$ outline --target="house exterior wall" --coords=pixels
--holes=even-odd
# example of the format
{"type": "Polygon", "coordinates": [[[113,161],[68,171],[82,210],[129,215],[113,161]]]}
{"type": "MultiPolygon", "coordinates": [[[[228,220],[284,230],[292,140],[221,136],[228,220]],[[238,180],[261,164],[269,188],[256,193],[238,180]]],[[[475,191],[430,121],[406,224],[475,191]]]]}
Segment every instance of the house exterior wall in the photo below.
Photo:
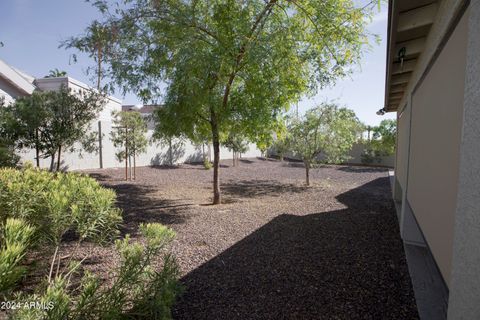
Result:
{"type": "Polygon", "coordinates": [[[425,48],[419,58],[399,107],[397,118],[398,131],[395,170],[395,199],[401,199],[400,231],[405,242],[428,247],[432,254],[446,286],[449,287],[451,282],[453,244],[458,192],[461,136],[463,128],[463,111],[467,44],[469,12],[464,1],[455,1],[445,0],[440,2],[437,16],[426,41],[425,48]]]}
{"type": "Polygon", "coordinates": [[[419,225],[447,284],[450,280],[453,240],[458,174],[460,141],[463,117],[463,95],[464,91],[468,16],[466,12],[440,54],[413,95],[412,102],[411,138],[407,197],[419,225]]]}
{"type": "Polygon", "coordinates": [[[410,117],[411,107],[407,102],[397,116],[397,138],[395,174],[396,179],[400,186],[402,190],[406,190],[408,166],[408,158],[410,138],[410,117]]]}
{"type": "Polygon", "coordinates": [[[480,240],[480,124],[480,39],[478,32],[480,28],[480,0],[472,0],[470,6],[469,31],[467,50],[467,60],[463,115],[464,121],[461,140],[458,193],[456,212],[453,264],[451,280],[448,319],[480,319],[480,252],[479,248],[480,240]]]}

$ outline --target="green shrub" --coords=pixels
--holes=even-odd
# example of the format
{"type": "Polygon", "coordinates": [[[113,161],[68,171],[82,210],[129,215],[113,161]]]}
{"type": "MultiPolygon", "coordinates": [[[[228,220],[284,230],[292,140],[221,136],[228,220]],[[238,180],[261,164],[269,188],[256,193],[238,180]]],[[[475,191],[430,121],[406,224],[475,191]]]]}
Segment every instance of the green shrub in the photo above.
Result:
{"type": "Polygon", "coordinates": [[[166,249],[176,235],[171,229],[159,224],[140,225],[140,231],[145,239],[144,244],[131,242],[128,234],[124,239],[115,241],[115,247],[121,259],[120,265],[109,273],[112,285],[102,286],[101,280],[95,275],[87,271],[83,274],[80,284],[71,282],[72,275],[79,274],[83,261],[74,261],[70,259],[65,265],[57,251],[67,230],[73,232],[78,236],[78,246],[84,239],[104,244],[118,235],[118,226],[121,222],[121,211],[114,206],[116,198],[114,191],[104,188],[95,180],[83,175],[71,173],[54,173],[34,169],[29,164],[22,170],[0,168],[0,224],[1,228],[0,263],[0,288],[3,300],[9,299],[21,303],[34,302],[38,307],[22,308],[9,312],[12,319],[171,319],[171,308],[180,289],[178,281],[178,269],[175,261],[166,249]],[[34,295],[11,291],[15,284],[25,273],[21,265],[21,260],[29,249],[33,237],[44,244],[42,251],[52,247],[56,248],[51,259],[49,270],[44,282],[36,287],[34,295]],[[161,268],[155,266],[162,254],[161,268]]]}
{"type": "Polygon", "coordinates": [[[213,166],[213,165],[208,159],[204,159],[203,163],[204,167],[206,170],[210,170],[213,166]]]}
{"type": "Polygon", "coordinates": [[[363,164],[367,164],[380,163],[381,161],[381,153],[377,150],[369,145],[367,145],[361,155],[361,161],[363,164]]]}
{"type": "Polygon", "coordinates": [[[29,225],[20,219],[8,218],[5,223],[0,226],[0,297],[6,295],[13,288],[16,283],[25,273],[25,269],[20,264],[30,245],[33,237],[34,228],[29,225]]]}
{"type": "MultiPolygon", "coordinates": [[[[14,319],[49,319],[53,320],[70,319],[171,319],[171,308],[177,295],[181,289],[177,280],[178,276],[178,269],[174,259],[168,254],[163,255],[163,265],[158,272],[154,265],[155,259],[173,239],[175,234],[171,229],[159,224],[140,225],[141,234],[146,238],[145,244],[131,243],[128,234],[124,239],[116,241],[116,248],[121,258],[121,265],[111,274],[114,274],[113,284],[107,288],[102,288],[99,279],[88,271],[83,277],[81,283],[75,291],[74,297],[68,289],[71,284],[69,275],[60,275],[44,290],[43,294],[23,297],[23,301],[36,301],[46,304],[51,302],[54,308],[38,309],[20,309],[14,315],[14,319]]],[[[73,266],[70,272],[74,272],[77,267],[73,266]]]]}
{"type": "Polygon", "coordinates": [[[12,147],[9,146],[4,144],[0,141],[0,167],[16,167],[18,166],[20,161],[20,156],[16,155],[12,147]]]}
{"type": "Polygon", "coordinates": [[[101,243],[115,236],[118,232],[118,226],[122,221],[120,210],[114,206],[116,198],[114,191],[103,187],[94,179],[83,175],[72,173],[53,173],[28,167],[22,170],[4,168],[0,170],[0,223],[5,222],[7,218],[19,218],[29,222],[36,230],[39,239],[57,245],[65,233],[70,230],[75,232],[82,241],[86,239],[101,243]]]}

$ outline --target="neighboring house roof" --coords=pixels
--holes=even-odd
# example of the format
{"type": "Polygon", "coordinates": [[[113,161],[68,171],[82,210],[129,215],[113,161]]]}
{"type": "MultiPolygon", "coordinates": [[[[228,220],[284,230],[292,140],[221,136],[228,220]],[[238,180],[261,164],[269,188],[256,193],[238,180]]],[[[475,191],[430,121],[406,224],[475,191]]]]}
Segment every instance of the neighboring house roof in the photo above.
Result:
{"type": "Polygon", "coordinates": [[[0,60],[0,77],[1,77],[20,91],[28,95],[33,93],[36,87],[32,83],[34,78],[8,65],[4,61],[0,60]]]}
{"type": "MultiPolygon", "coordinates": [[[[96,90],[82,82],[67,76],[63,77],[37,78],[31,76],[20,70],[15,68],[0,60],[0,77],[20,92],[26,95],[31,95],[36,88],[43,91],[56,90],[63,84],[68,87],[72,85],[75,87],[86,90],[96,90]]],[[[108,96],[108,99],[119,104],[123,101],[112,96],[108,96]]]]}
{"type": "MultiPolygon", "coordinates": [[[[79,88],[86,90],[96,90],[84,83],[68,76],[58,77],[38,78],[34,80],[35,85],[41,90],[51,90],[52,87],[57,88],[62,84],[66,86],[73,85],[79,88]]],[[[123,103],[121,100],[112,96],[108,96],[108,100],[109,99],[119,104],[123,103]]]]}

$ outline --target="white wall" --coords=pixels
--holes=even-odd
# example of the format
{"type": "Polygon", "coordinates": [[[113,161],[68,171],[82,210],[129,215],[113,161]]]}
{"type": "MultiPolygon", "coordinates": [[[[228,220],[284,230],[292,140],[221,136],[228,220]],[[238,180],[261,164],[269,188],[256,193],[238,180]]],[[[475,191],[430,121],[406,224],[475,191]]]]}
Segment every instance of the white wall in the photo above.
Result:
{"type": "Polygon", "coordinates": [[[0,97],[3,97],[6,104],[13,102],[16,98],[25,95],[22,92],[0,77],[0,97]]]}
{"type": "MultiPolygon", "coordinates": [[[[202,146],[196,146],[188,141],[181,143],[177,141],[172,141],[172,153],[169,152],[169,145],[152,142],[149,144],[145,153],[136,156],[136,166],[165,165],[170,165],[170,155],[172,154],[174,164],[198,162],[202,162],[202,146]]],[[[61,167],[64,170],[72,170],[95,169],[100,168],[99,154],[92,154],[84,153],[80,156],[80,152],[73,152],[65,151],[62,156],[61,167]]],[[[114,147],[110,139],[110,134],[112,130],[112,121],[100,121],[102,129],[102,154],[103,168],[124,167],[125,161],[119,162],[114,154],[120,150],[114,147]]],[[[254,144],[250,144],[249,149],[246,153],[241,155],[243,158],[254,157],[259,157],[261,153],[254,144]]],[[[20,153],[22,161],[30,161],[35,163],[35,150],[25,150],[20,153]]],[[[220,159],[232,159],[232,153],[225,148],[221,147],[220,159]]],[[[50,158],[40,160],[41,168],[50,168],[50,158]]],[[[98,132],[98,120],[91,124],[91,130],[98,132]]],[[[147,138],[150,142],[153,133],[153,129],[149,129],[147,133],[147,138]]],[[[205,146],[205,151],[208,156],[208,146],[205,146]]],[[[213,158],[213,147],[211,153],[213,158]]]]}

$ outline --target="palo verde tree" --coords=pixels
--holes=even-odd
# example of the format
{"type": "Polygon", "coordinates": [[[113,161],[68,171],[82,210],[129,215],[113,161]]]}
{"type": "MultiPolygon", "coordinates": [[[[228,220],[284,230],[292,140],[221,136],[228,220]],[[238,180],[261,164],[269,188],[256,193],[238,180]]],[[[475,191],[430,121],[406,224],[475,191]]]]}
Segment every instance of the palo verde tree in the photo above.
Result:
{"type": "Polygon", "coordinates": [[[132,158],[133,160],[133,167],[136,168],[136,156],[142,153],[145,153],[147,148],[148,142],[146,135],[147,131],[147,123],[139,112],[131,111],[121,111],[119,112],[113,112],[113,127],[111,133],[110,133],[113,144],[118,150],[116,156],[119,161],[132,158]]]}
{"type": "Polygon", "coordinates": [[[49,91],[45,92],[37,91],[28,97],[21,97],[14,103],[6,107],[6,113],[9,119],[7,131],[16,137],[15,142],[17,148],[29,148],[37,150],[37,167],[39,163],[39,158],[51,157],[51,170],[54,169],[55,156],[57,158],[56,171],[60,169],[62,151],[66,150],[75,151],[79,147],[88,152],[93,152],[97,149],[95,144],[97,133],[89,131],[91,122],[95,119],[104,106],[106,101],[104,95],[91,91],[73,92],[64,86],[57,91],[49,91]],[[75,147],[75,142],[80,144],[75,147]]]}
{"type": "MultiPolygon", "coordinates": [[[[243,128],[248,139],[255,142],[277,119],[279,114],[305,93],[312,93],[319,88],[330,84],[350,71],[351,64],[358,61],[369,38],[365,28],[376,0],[360,8],[355,6],[353,0],[267,0],[199,0],[193,1],[171,0],[123,0],[113,4],[105,0],[93,1],[103,15],[102,29],[111,33],[109,47],[103,58],[108,66],[108,77],[126,91],[135,91],[145,102],[163,100],[165,106],[157,111],[157,129],[171,135],[194,138],[195,132],[208,130],[213,146],[214,164],[213,177],[214,205],[221,202],[219,178],[220,145],[223,137],[227,137],[232,123],[243,128]]],[[[66,46],[89,52],[83,44],[94,39],[90,32],[67,41],[66,46]]]]}
{"type": "Polygon", "coordinates": [[[307,111],[303,117],[291,117],[289,125],[289,132],[291,141],[290,145],[294,154],[301,158],[304,163],[306,172],[306,184],[310,186],[310,169],[312,165],[319,161],[320,156],[324,157],[323,161],[330,163],[340,163],[348,158],[348,153],[356,140],[358,129],[361,125],[358,119],[353,111],[346,108],[340,108],[333,104],[324,104],[307,111]]]}

